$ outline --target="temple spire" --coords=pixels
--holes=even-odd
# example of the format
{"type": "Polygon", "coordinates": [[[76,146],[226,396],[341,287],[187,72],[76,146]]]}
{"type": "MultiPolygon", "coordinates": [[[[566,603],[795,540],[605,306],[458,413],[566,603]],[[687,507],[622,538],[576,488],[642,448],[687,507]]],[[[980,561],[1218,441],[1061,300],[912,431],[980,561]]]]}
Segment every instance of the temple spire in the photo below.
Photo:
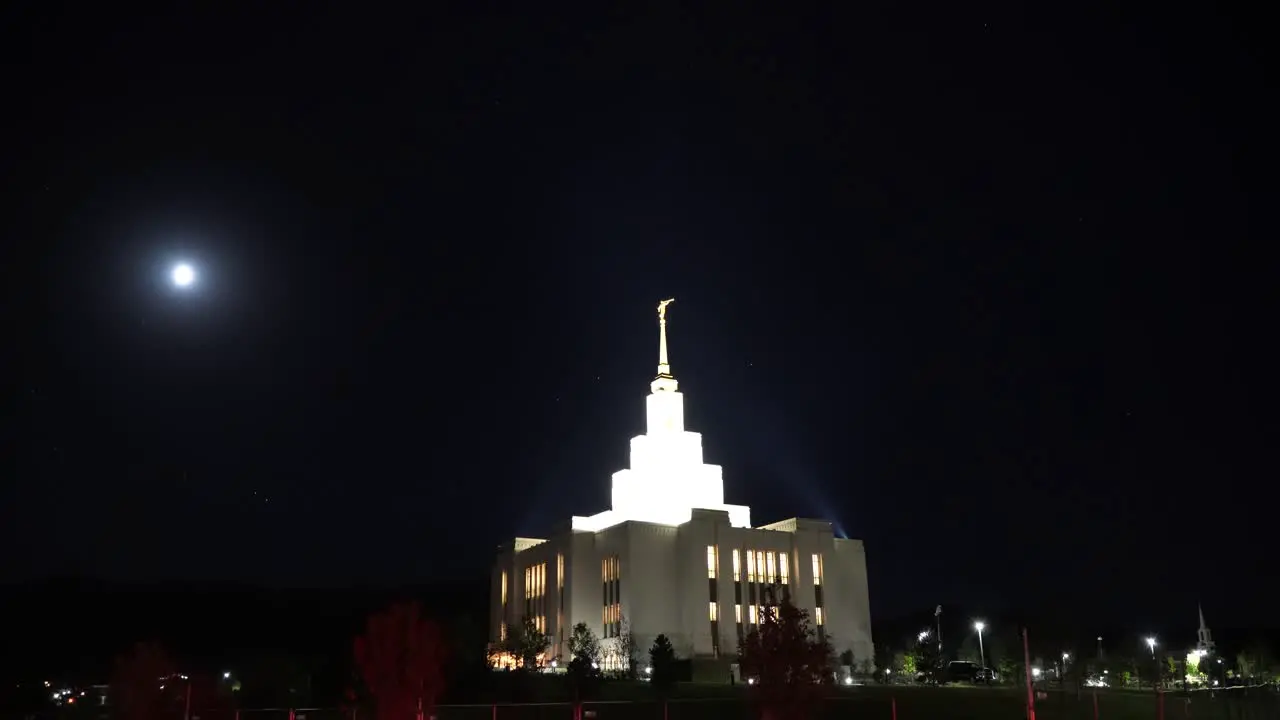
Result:
{"type": "Polygon", "coordinates": [[[675,301],[674,297],[659,302],[657,307],[660,331],[658,372],[657,377],[651,385],[653,392],[664,391],[673,391],[677,390],[677,384],[671,373],[668,357],[668,352],[666,328],[666,318],[667,306],[675,301]]]}

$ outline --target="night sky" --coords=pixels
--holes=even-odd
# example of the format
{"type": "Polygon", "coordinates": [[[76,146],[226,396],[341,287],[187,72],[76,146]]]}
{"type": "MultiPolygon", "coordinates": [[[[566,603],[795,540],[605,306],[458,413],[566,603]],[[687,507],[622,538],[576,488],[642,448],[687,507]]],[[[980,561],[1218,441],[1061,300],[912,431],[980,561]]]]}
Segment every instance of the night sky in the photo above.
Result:
{"type": "Polygon", "coordinates": [[[1208,5],[1147,16],[1072,4],[1022,11],[989,3],[853,4],[838,14],[721,15],[660,3],[605,4],[577,12],[446,14],[430,2],[397,9],[335,4],[248,10],[37,4],[4,9],[6,83],[3,248],[5,470],[0,499],[1,581],[77,576],[132,581],[199,579],[293,586],[485,583],[496,544],[608,506],[610,473],[623,467],[657,360],[656,300],[670,296],[671,363],[709,461],[725,467],[727,501],[750,504],[757,524],[794,516],[826,518],[866,544],[876,618],[952,602],[980,608],[1043,607],[1109,621],[1194,617],[1197,599],[1217,626],[1266,623],[1275,538],[1276,268],[1266,248],[1258,144],[1270,93],[1247,18],[1216,16],[1208,5]],[[175,292],[166,275],[175,260],[192,261],[200,276],[190,292],[175,292]]]}

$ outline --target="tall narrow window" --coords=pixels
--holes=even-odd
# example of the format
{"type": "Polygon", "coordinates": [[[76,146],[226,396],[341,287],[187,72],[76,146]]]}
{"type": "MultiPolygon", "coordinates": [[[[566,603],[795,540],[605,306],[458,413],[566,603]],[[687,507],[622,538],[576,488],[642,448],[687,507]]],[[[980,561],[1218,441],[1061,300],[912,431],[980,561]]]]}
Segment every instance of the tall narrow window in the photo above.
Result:
{"type": "Polygon", "coordinates": [[[776,582],[776,556],[774,551],[768,551],[766,554],[766,582],[772,583],[776,582]]]}
{"type": "Polygon", "coordinates": [[[742,619],[742,608],[741,604],[735,604],[734,608],[735,610],[735,622],[740,624],[743,620],[742,619]]]}
{"type": "Polygon", "coordinates": [[[709,602],[709,620],[713,622],[718,621],[718,604],[714,602],[709,602]]]}
{"type": "Polygon", "coordinates": [[[748,608],[748,616],[749,624],[753,625],[758,624],[757,606],[751,604],[748,608]]]}
{"type": "Polygon", "coordinates": [[[501,574],[501,604],[505,607],[507,602],[508,586],[508,576],[505,570],[501,574]]]}
{"type": "Polygon", "coordinates": [[[779,554],[778,558],[779,562],[780,578],[780,583],[784,585],[789,584],[789,555],[786,551],[779,554]]]}
{"type": "Polygon", "coordinates": [[[748,582],[756,582],[756,574],[755,555],[753,551],[747,551],[747,564],[748,582]]]}
{"type": "Polygon", "coordinates": [[[621,617],[620,602],[620,562],[618,556],[611,556],[602,559],[603,608],[602,612],[603,636],[607,638],[618,637],[620,633],[620,621],[621,617]]]}
{"type": "Polygon", "coordinates": [[[708,579],[716,579],[717,577],[718,554],[717,547],[713,545],[709,545],[707,548],[707,563],[708,579]]]}
{"type": "Polygon", "coordinates": [[[732,559],[733,579],[736,583],[741,581],[741,566],[740,551],[737,549],[732,549],[732,559]]]}
{"type": "Polygon", "coordinates": [[[822,585],[823,575],[823,566],[821,554],[815,553],[812,556],[812,568],[814,581],[814,585],[822,585]]]}
{"type": "Polygon", "coordinates": [[[815,610],[815,624],[819,626],[824,625],[824,609],[821,607],[817,607],[815,610]]]}

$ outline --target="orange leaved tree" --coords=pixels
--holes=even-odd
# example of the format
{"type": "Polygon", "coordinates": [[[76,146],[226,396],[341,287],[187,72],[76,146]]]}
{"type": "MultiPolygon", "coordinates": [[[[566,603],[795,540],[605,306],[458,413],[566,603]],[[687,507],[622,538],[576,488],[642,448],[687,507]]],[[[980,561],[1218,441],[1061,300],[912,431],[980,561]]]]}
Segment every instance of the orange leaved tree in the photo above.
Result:
{"type": "Polygon", "coordinates": [[[109,698],[119,717],[125,720],[162,720],[174,709],[183,690],[178,686],[181,682],[168,655],[158,643],[137,643],[128,651],[116,658],[109,686],[109,698]]]}
{"type": "Polygon", "coordinates": [[[402,603],[370,616],[364,634],[355,638],[354,649],[356,665],[365,687],[374,700],[378,720],[420,720],[430,715],[443,689],[445,652],[443,635],[438,625],[423,617],[418,603],[402,603]]]}

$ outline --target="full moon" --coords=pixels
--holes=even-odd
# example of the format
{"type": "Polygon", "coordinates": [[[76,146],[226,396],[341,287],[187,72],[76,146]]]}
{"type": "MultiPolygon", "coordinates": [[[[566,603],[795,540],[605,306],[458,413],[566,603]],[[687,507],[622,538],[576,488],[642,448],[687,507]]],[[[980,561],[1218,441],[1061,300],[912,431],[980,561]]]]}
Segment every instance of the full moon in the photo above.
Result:
{"type": "Polygon", "coordinates": [[[174,267],[171,274],[172,282],[179,287],[186,287],[191,285],[195,279],[195,270],[188,264],[182,263],[174,267]]]}

